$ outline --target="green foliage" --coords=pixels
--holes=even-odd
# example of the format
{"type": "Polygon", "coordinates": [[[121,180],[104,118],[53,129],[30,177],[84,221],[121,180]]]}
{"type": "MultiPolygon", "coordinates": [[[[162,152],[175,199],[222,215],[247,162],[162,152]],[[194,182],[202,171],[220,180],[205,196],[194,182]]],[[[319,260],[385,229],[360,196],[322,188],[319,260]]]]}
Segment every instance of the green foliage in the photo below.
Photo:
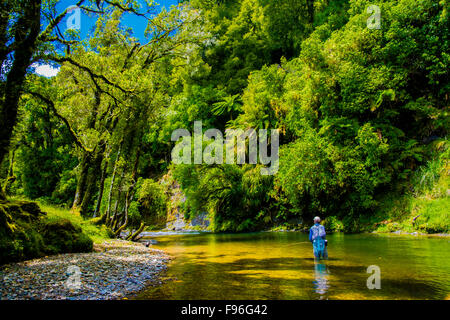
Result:
{"type": "MultiPolygon", "coordinates": [[[[105,213],[110,199],[120,216],[128,208],[130,225],[135,228],[143,220],[153,225],[166,214],[169,200],[166,191],[156,180],[171,169],[187,200],[182,205],[188,218],[205,211],[213,218],[213,231],[249,231],[287,223],[291,219],[309,220],[316,215],[324,217],[328,228],[335,231],[394,230],[401,228],[434,232],[445,230],[447,202],[449,149],[446,141],[449,125],[448,109],[449,31],[448,8],[444,0],[388,0],[377,3],[382,13],[381,30],[367,28],[367,7],[373,3],[367,0],[292,0],[280,1],[258,0],[230,1],[191,0],[176,8],[164,10],[151,21],[146,32],[153,39],[146,45],[140,44],[122,24],[123,13],[114,9],[98,19],[92,38],[71,47],[57,77],[48,79],[29,74],[21,101],[20,119],[12,143],[18,150],[12,168],[17,179],[8,190],[27,197],[43,199],[50,203],[70,205],[77,190],[83,196],[86,216],[93,210],[103,171],[106,176],[100,210],[105,213]],[[280,171],[273,177],[260,176],[258,165],[170,165],[171,135],[176,128],[192,129],[194,121],[202,121],[203,128],[280,129],[280,171]],[[53,105],[35,95],[33,91],[47,98],[53,105]]],[[[92,225],[80,220],[81,226],[100,240],[107,231],[90,229],[92,225]]],[[[1,174],[7,178],[7,162],[1,166],[1,174]]],[[[25,250],[23,244],[15,243],[10,249],[25,250]]],[[[39,243],[30,230],[30,243],[39,243]]]]}
{"type": "Polygon", "coordinates": [[[418,212],[422,213],[415,221],[414,225],[415,229],[423,232],[430,233],[450,233],[450,202],[449,197],[440,198],[440,199],[425,201],[419,205],[418,212]]]}
{"type": "Polygon", "coordinates": [[[416,186],[415,191],[420,193],[424,193],[432,191],[437,182],[438,182],[443,169],[441,165],[441,159],[433,159],[435,160],[428,161],[425,165],[420,167],[415,173],[413,182],[416,186]]]}
{"type": "Polygon", "coordinates": [[[286,113],[286,109],[281,100],[283,92],[283,83],[287,72],[280,65],[273,65],[269,67],[264,67],[260,70],[252,73],[249,77],[248,81],[248,85],[243,94],[243,100],[244,104],[242,108],[243,112],[235,122],[235,126],[246,128],[263,129],[279,128],[284,132],[285,125],[283,120],[286,113]]]}
{"type": "Polygon", "coordinates": [[[245,165],[241,167],[233,165],[220,165],[211,167],[190,165],[179,165],[174,168],[173,176],[179,182],[186,196],[185,209],[191,218],[200,212],[209,212],[212,219],[212,230],[217,232],[228,231],[242,232],[254,230],[260,228],[271,221],[271,215],[270,206],[271,200],[268,194],[272,187],[272,177],[259,175],[260,166],[245,165]]]}
{"type": "Polygon", "coordinates": [[[335,216],[328,216],[330,217],[326,217],[324,221],[323,219],[323,224],[325,228],[328,232],[340,232],[344,231],[344,225],[342,221],[340,220],[335,216]]]}
{"type": "Polygon", "coordinates": [[[432,155],[429,160],[413,172],[409,192],[402,194],[398,191],[384,196],[380,199],[380,205],[374,216],[366,221],[366,230],[371,230],[375,229],[376,232],[387,232],[400,231],[407,232],[448,233],[450,226],[449,203],[448,191],[450,188],[450,177],[448,169],[448,155],[445,151],[448,145],[447,140],[437,140],[428,146],[428,154],[432,155]]]}
{"type": "Polygon", "coordinates": [[[416,170],[412,176],[411,182],[414,186],[414,191],[416,196],[427,194],[433,197],[433,198],[442,197],[446,195],[448,187],[448,180],[446,179],[448,164],[450,157],[448,153],[448,139],[436,140],[431,145],[431,150],[428,152],[432,155],[430,160],[416,170]]]}
{"type": "MultiPolygon", "coordinates": [[[[300,138],[293,143],[283,146],[280,153],[280,169],[275,179],[275,188],[282,191],[291,207],[291,212],[295,214],[301,214],[309,219],[317,214],[326,216],[331,215],[341,216],[346,215],[352,216],[353,214],[370,208],[374,205],[373,194],[377,186],[388,181],[389,177],[386,173],[378,168],[379,159],[386,151],[387,146],[370,130],[370,126],[366,125],[359,131],[356,144],[339,148],[330,141],[316,132],[312,129],[303,130],[300,138]]],[[[276,197],[282,197],[277,194],[276,197]]]]}
{"type": "Polygon", "coordinates": [[[61,203],[68,202],[72,199],[74,192],[73,185],[74,181],[70,178],[70,168],[76,167],[76,158],[72,155],[70,143],[70,138],[65,127],[52,118],[48,109],[39,105],[28,98],[23,107],[24,116],[22,120],[16,128],[16,139],[20,139],[17,143],[19,147],[17,154],[17,165],[14,167],[19,179],[16,180],[16,187],[23,187],[23,195],[29,198],[34,199],[45,196],[51,197],[54,202],[61,203]]]}
{"type": "Polygon", "coordinates": [[[139,210],[139,205],[137,201],[134,201],[130,203],[130,205],[128,211],[130,221],[130,225],[135,226],[139,226],[140,222],[142,221],[142,217],[139,210]]]}
{"type": "Polygon", "coordinates": [[[72,170],[64,170],[61,174],[60,179],[52,193],[51,198],[52,203],[60,204],[71,205],[73,201],[73,196],[76,190],[76,181],[77,181],[75,172],[72,170]]]}
{"type": "Polygon", "coordinates": [[[323,202],[332,206],[336,203],[333,200],[333,190],[336,190],[336,198],[341,196],[340,190],[344,183],[337,180],[335,176],[335,171],[331,157],[334,147],[321,138],[311,130],[305,130],[302,138],[291,144],[284,146],[280,152],[280,168],[275,180],[275,186],[277,190],[281,190],[291,204],[293,213],[299,213],[310,212],[309,216],[313,216],[316,211],[323,215],[332,209],[323,208],[323,202]],[[323,201],[328,197],[330,201],[323,201]]]}
{"type": "MultiPolygon", "coordinates": [[[[305,2],[244,1],[239,5],[233,2],[215,5],[210,2],[195,2],[206,12],[205,28],[216,34],[215,42],[198,54],[211,68],[204,78],[187,77],[184,81],[183,102],[196,97],[186,106],[177,103],[177,117],[191,118],[178,123],[184,128],[191,128],[193,120],[204,119],[210,109],[214,112],[206,122],[209,127],[227,113],[228,128],[278,128],[281,134],[280,170],[274,178],[262,187],[254,181],[244,185],[243,178],[248,166],[176,166],[174,173],[186,196],[186,209],[192,214],[207,210],[214,216],[214,230],[248,230],[261,227],[260,221],[288,220],[293,217],[302,217],[308,220],[317,214],[329,218],[330,228],[354,232],[368,228],[380,203],[380,196],[420,174],[415,171],[430,153],[423,143],[431,134],[445,136],[448,129],[448,117],[445,110],[448,88],[448,14],[443,4],[429,0],[416,4],[410,0],[381,2],[380,6],[383,13],[382,30],[370,30],[366,26],[368,1],[328,2],[316,1],[313,20],[302,20],[297,10],[307,13],[305,2]],[[214,91],[214,86],[229,93],[223,98],[205,100],[195,93],[206,89],[214,91]],[[263,190],[269,199],[258,198],[249,206],[248,190],[263,190]],[[243,106],[235,119],[233,102],[242,91],[243,106]],[[246,56],[241,55],[245,46],[246,56]],[[247,74],[246,85],[242,84],[247,74]]],[[[426,169],[429,174],[423,181],[430,187],[439,176],[426,169]]]]}
{"type": "Polygon", "coordinates": [[[239,99],[239,95],[235,95],[227,97],[226,97],[221,101],[213,104],[214,108],[212,110],[214,114],[219,116],[225,114],[223,113],[231,114],[237,112],[235,111],[240,111],[241,104],[240,103],[239,99]]]}
{"type": "Polygon", "coordinates": [[[158,183],[151,179],[144,179],[138,193],[138,198],[137,202],[132,202],[129,210],[134,210],[134,215],[137,216],[137,215],[141,216],[143,220],[147,222],[151,222],[157,219],[166,215],[167,207],[167,202],[168,200],[163,187],[158,183]]]}

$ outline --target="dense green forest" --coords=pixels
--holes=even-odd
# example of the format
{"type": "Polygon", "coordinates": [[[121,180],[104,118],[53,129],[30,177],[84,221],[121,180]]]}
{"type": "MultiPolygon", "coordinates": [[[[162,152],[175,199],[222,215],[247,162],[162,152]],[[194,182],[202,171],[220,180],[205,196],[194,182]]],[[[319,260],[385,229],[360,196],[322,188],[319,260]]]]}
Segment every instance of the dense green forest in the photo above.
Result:
{"type": "Polygon", "coordinates": [[[449,126],[449,27],[448,2],[444,0],[369,1],[365,0],[222,0],[190,0],[152,16],[153,2],[147,7],[135,1],[80,1],[79,6],[97,20],[94,31],[85,40],[74,30],[63,32],[57,27],[64,14],[56,14],[53,1],[28,1],[2,0],[0,21],[1,73],[0,153],[3,208],[0,213],[4,236],[18,231],[6,199],[29,199],[66,208],[97,225],[107,226],[109,236],[117,236],[125,229],[135,229],[129,239],[164,218],[171,201],[168,189],[178,183],[185,197],[182,208],[187,219],[206,211],[212,221],[211,230],[238,232],[269,229],[299,218],[309,225],[315,215],[323,217],[328,229],[349,232],[369,231],[379,226],[390,232],[402,227],[433,233],[449,231],[449,147],[447,137],[449,126]],[[193,131],[194,121],[202,121],[204,129],[280,129],[280,157],[278,174],[265,176],[260,174],[260,164],[175,164],[171,162],[172,132],[179,128],[193,131]],[[144,16],[148,22],[146,43],[141,43],[121,21],[126,13],[144,16]],[[36,62],[61,66],[57,76],[48,78],[37,75],[30,66],[36,62]],[[380,8],[380,28],[369,28],[371,15],[366,8],[374,4],[380,8]]]}

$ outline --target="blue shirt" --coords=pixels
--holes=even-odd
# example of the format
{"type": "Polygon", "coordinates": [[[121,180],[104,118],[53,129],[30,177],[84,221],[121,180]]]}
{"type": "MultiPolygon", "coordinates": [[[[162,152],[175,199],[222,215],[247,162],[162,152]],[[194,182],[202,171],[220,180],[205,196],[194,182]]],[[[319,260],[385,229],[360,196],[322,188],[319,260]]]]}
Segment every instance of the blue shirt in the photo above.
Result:
{"type": "MultiPolygon", "coordinates": [[[[309,241],[313,242],[312,241],[312,238],[313,234],[312,227],[309,232],[309,241]]],[[[319,226],[320,225],[319,223],[315,223],[315,226],[319,226]]],[[[327,236],[322,236],[322,239],[325,239],[326,237],[327,236]]]]}

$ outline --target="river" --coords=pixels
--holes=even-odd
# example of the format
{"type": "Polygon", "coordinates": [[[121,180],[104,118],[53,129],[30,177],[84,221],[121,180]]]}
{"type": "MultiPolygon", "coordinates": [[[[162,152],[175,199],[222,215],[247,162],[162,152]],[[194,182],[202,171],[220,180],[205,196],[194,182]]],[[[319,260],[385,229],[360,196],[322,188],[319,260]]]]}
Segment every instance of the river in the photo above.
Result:
{"type": "Polygon", "coordinates": [[[307,234],[298,232],[262,232],[242,234],[214,234],[208,233],[186,234],[175,234],[155,233],[152,238],[159,242],[152,247],[165,251],[174,257],[165,275],[165,280],[161,286],[147,288],[134,299],[215,299],[219,300],[240,299],[440,299],[450,298],[450,263],[449,238],[439,238],[422,236],[365,234],[333,234],[327,236],[329,259],[318,263],[313,260],[312,247],[307,234]],[[367,280],[373,273],[367,273],[368,266],[378,266],[380,273],[380,289],[368,289],[367,280]]]}

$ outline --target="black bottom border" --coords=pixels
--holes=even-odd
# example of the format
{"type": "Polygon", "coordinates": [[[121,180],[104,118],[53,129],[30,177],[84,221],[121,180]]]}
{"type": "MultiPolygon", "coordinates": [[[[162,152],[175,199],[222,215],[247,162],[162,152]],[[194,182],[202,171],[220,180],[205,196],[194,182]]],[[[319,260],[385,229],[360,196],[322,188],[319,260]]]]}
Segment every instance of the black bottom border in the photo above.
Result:
{"type": "Polygon", "coordinates": [[[156,301],[139,301],[118,300],[114,301],[0,301],[0,310],[3,315],[12,314],[14,318],[30,316],[42,316],[46,319],[54,317],[60,319],[68,316],[82,319],[93,316],[99,319],[141,320],[152,319],[300,319],[311,316],[324,319],[340,315],[362,319],[378,317],[383,318],[397,314],[403,318],[410,316],[417,316],[419,312],[431,307],[434,314],[441,308],[448,311],[448,301],[348,301],[267,301],[263,300],[249,301],[213,301],[209,300],[191,301],[186,300],[156,301]]]}

